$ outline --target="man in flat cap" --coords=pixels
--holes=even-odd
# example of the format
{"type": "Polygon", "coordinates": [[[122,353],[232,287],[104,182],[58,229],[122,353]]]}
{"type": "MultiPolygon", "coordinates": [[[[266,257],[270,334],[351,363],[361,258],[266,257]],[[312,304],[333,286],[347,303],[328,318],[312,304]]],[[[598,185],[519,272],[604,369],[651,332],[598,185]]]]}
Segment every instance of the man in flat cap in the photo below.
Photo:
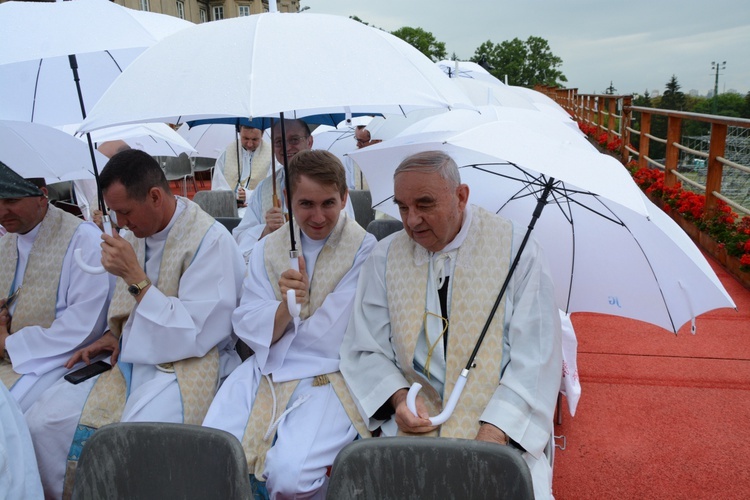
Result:
{"type": "Polygon", "coordinates": [[[65,363],[76,350],[100,337],[104,331],[110,291],[110,280],[107,274],[93,275],[85,273],[73,262],[74,249],[81,249],[83,260],[90,265],[100,265],[100,230],[92,223],[87,223],[49,204],[44,179],[26,180],[0,161],[0,223],[8,232],[0,240],[0,378],[25,412],[41,393],[68,372],[65,363]]]}

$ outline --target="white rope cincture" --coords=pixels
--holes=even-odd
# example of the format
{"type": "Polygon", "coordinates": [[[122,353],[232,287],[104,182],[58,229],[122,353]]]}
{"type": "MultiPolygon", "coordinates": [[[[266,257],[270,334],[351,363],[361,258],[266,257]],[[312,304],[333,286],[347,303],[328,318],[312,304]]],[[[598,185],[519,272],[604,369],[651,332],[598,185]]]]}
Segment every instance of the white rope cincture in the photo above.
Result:
{"type": "Polygon", "coordinates": [[[263,437],[263,441],[267,441],[270,437],[274,435],[277,428],[285,416],[311,398],[310,394],[304,394],[299,396],[292,405],[288,408],[276,419],[276,411],[277,399],[273,383],[269,375],[264,375],[270,386],[272,398],[272,414],[271,421],[267,430],[263,437]]]}

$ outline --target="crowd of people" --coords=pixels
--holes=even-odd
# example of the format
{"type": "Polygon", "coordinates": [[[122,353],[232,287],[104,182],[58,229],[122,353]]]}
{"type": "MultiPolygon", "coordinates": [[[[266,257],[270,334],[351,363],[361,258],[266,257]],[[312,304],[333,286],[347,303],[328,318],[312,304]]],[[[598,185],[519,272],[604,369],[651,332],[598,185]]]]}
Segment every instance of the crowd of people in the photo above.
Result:
{"type": "MultiPolygon", "coordinates": [[[[440,436],[482,440],[516,448],[530,467],[537,499],[551,497],[552,470],[548,456],[562,371],[561,330],[552,282],[540,248],[531,238],[491,323],[462,397],[453,415],[441,426],[432,425],[429,416],[439,413],[470,353],[520,245],[523,231],[511,222],[471,204],[469,187],[461,182],[456,162],[440,151],[423,152],[405,158],[394,173],[394,195],[405,229],[378,241],[355,221],[348,194],[350,184],[344,164],[330,152],[315,149],[307,123],[285,121],[286,156],[278,123],[269,148],[252,128],[242,128],[240,142],[227,147],[220,171],[247,210],[233,235],[189,199],[173,195],[158,163],[144,151],[124,150],[113,155],[99,176],[104,200],[119,231],[109,234],[48,204],[43,181],[23,179],[1,165],[0,223],[8,232],[0,241],[0,337],[0,376],[10,395],[1,394],[0,411],[12,406],[11,420],[27,424],[17,432],[30,467],[17,464],[16,485],[29,499],[39,495],[36,470],[46,498],[61,498],[72,489],[78,457],[87,438],[107,423],[147,421],[199,424],[229,431],[243,444],[255,494],[272,498],[324,498],[331,465],[340,450],[355,439],[397,435],[440,436]],[[104,358],[112,368],[75,385],[63,375],[104,358]],[[73,254],[80,249],[87,264],[103,266],[107,274],[87,275],[74,262],[73,254]],[[416,416],[406,407],[406,391],[414,381],[426,387],[416,400],[416,416]],[[287,167],[270,176],[263,150],[287,167]],[[291,222],[298,255],[297,266],[290,266],[291,222]],[[242,361],[235,348],[239,338],[253,353],[242,361]],[[292,221],[283,212],[289,196],[292,221]],[[286,302],[291,290],[298,307],[286,302]]],[[[370,145],[370,136],[358,129],[357,144],[370,145]]]]}

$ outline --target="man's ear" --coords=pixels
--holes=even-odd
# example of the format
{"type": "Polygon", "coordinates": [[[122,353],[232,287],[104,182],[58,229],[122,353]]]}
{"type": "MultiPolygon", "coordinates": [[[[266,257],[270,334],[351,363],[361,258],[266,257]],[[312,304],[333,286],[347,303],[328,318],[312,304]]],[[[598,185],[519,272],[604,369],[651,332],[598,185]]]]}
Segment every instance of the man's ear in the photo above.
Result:
{"type": "Polygon", "coordinates": [[[156,207],[161,206],[164,199],[164,191],[157,187],[151,187],[147,195],[147,200],[154,204],[156,207]]]}
{"type": "Polygon", "coordinates": [[[466,184],[460,184],[456,189],[457,198],[458,196],[459,209],[463,210],[468,202],[469,194],[469,186],[466,184]]]}
{"type": "Polygon", "coordinates": [[[39,188],[41,192],[42,192],[45,199],[47,199],[49,198],[49,194],[48,189],[46,186],[39,188]]]}

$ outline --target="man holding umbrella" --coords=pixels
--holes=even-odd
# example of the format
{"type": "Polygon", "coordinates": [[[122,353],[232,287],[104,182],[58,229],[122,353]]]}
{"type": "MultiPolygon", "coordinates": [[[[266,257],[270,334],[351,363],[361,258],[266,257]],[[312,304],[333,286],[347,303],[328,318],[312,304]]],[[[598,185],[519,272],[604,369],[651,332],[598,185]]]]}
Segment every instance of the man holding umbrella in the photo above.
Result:
{"type": "Polygon", "coordinates": [[[468,203],[469,187],[461,183],[456,163],[443,152],[430,151],[407,157],[394,172],[394,196],[405,230],[381,241],[363,267],[360,277],[352,317],[341,348],[341,371],[371,430],[380,427],[386,436],[401,433],[475,439],[518,447],[531,470],[536,498],[551,497],[551,467],[544,453],[552,437],[553,414],[560,385],[562,364],[559,316],[554,299],[554,289],[540,248],[533,239],[528,242],[503,298],[492,319],[463,393],[453,414],[438,428],[428,417],[439,413],[470,355],[519,247],[523,231],[504,219],[468,203]],[[416,381],[425,386],[424,397],[416,396],[417,416],[406,407],[407,388],[416,381]]]}
{"type": "Polygon", "coordinates": [[[340,450],[359,435],[370,436],[339,373],[339,348],[349,319],[359,270],[375,245],[375,238],[342,211],[348,194],[344,169],[340,161],[328,151],[301,151],[289,161],[289,176],[292,189],[292,209],[302,255],[299,260],[299,271],[289,269],[290,231],[285,227],[260,240],[251,255],[241,303],[233,316],[234,331],[255,353],[228,377],[209,409],[204,425],[226,430],[242,441],[251,473],[259,483],[253,487],[262,491],[264,483],[271,498],[322,498],[325,492],[326,472],[340,450]],[[294,290],[301,312],[295,320],[286,299],[289,290],[294,290]]]}
{"type": "Polygon", "coordinates": [[[271,148],[262,138],[262,130],[254,127],[242,125],[240,129],[240,138],[230,143],[216,161],[212,183],[212,189],[231,189],[235,191],[238,204],[245,206],[247,199],[247,191],[252,192],[257,186],[268,174],[271,158],[271,148]]]}
{"type": "Polygon", "coordinates": [[[100,231],[91,223],[87,223],[49,204],[44,179],[33,179],[33,183],[18,175],[4,164],[0,162],[0,222],[9,233],[0,238],[0,320],[0,377],[25,412],[44,390],[62,378],[69,369],[65,367],[66,361],[76,350],[100,337],[106,325],[106,313],[109,303],[110,281],[106,275],[89,275],[74,264],[73,249],[80,249],[85,263],[94,264],[100,260],[100,231]]]}
{"type": "MultiPolygon", "coordinates": [[[[279,169],[274,179],[273,173],[261,181],[253,192],[248,202],[248,206],[241,222],[232,232],[247,262],[253,248],[258,241],[279,228],[285,223],[285,217],[281,207],[281,203],[277,206],[274,201],[274,195],[281,192],[281,187],[284,183],[283,170],[279,169]]],[[[286,145],[286,158],[291,160],[298,152],[312,149],[313,139],[309,126],[301,119],[285,120],[284,125],[286,145]]],[[[273,127],[273,133],[274,141],[272,145],[276,159],[283,165],[285,161],[280,122],[276,122],[273,127]]],[[[351,203],[347,198],[344,203],[348,215],[353,219],[354,215],[351,203]]]]}
{"type": "Polygon", "coordinates": [[[121,234],[103,235],[101,263],[108,272],[118,277],[108,314],[108,331],[91,346],[76,353],[68,363],[81,359],[87,362],[97,356],[112,353],[113,369],[76,385],[62,381],[45,392],[26,415],[38,455],[39,465],[46,496],[60,498],[64,487],[71,488],[80,448],[87,438],[101,426],[114,422],[154,421],[201,424],[220,379],[240,363],[231,336],[231,314],[238,302],[244,267],[235,243],[223,227],[188,199],[172,195],[162,169],[150,155],[138,150],[127,150],[113,156],[102,171],[100,179],[104,198],[119,226],[124,228],[121,234]]]}

